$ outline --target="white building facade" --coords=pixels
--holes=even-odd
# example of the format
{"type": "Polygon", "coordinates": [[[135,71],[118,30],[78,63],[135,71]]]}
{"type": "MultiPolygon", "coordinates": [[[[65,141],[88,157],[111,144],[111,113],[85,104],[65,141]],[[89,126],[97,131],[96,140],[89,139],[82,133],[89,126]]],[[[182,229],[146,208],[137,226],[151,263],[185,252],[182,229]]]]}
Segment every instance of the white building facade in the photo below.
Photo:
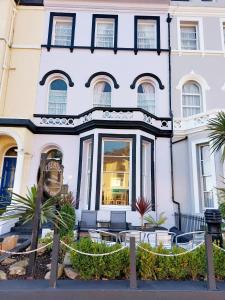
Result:
{"type": "Polygon", "coordinates": [[[81,210],[98,210],[98,220],[109,220],[111,210],[126,210],[127,221],[139,226],[140,220],[135,208],[136,198],[143,196],[152,202],[152,214],[165,211],[168,218],[168,226],[173,224],[174,205],[172,201],[171,176],[171,143],[172,129],[169,90],[170,83],[169,68],[169,23],[168,15],[169,1],[129,1],[129,6],[127,1],[61,1],[48,0],[44,2],[45,21],[40,70],[40,79],[35,113],[32,121],[35,127],[30,179],[29,185],[36,183],[41,152],[59,153],[63,156],[64,174],[64,181],[76,197],[78,217],[81,210]]]}
{"type": "Polygon", "coordinates": [[[183,213],[195,215],[202,215],[207,208],[218,208],[218,198],[217,187],[222,187],[224,179],[224,166],[221,160],[221,153],[217,152],[212,153],[210,149],[209,132],[207,129],[207,124],[210,119],[216,116],[217,112],[225,110],[224,99],[225,96],[224,89],[225,78],[223,72],[225,65],[225,50],[224,45],[225,41],[224,37],[225,29],[225,4],[224,0],[212,1],[191,0],[189,1],[171,1],[170,12],[173,21],[171,22],[172,72],[172,91],[174,124],[174,140],[173,148],[174,158],[174,182],[175,200],[180,203],[181,210],[183,213]]]}

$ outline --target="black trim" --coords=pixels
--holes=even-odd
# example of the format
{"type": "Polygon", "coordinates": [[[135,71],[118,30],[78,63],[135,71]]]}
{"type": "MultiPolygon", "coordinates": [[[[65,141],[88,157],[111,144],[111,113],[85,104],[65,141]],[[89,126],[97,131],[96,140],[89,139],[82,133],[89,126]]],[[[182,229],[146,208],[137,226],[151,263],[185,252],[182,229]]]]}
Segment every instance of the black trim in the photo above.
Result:
{"type": "Polygon", "coordinates": [[[141,108],[133,107],[94,107],[78,115],[60,115],[42,114],[35,114],[32,116],[37,117],[42,117],[51,118],[49,117],[58,118],[64,118],[68,119],[73,118],[77,119],[95,111],[100,110],[104,112],[106,111],[113,112],[121,112],[119,111],[126,112],[133,112],[137,111],[141,112],[150,117],[160,121],[171,121],[171,118],[169,117],[160,117],[156,116],[145,110],[141,108]]]}
{"type": "Polygon", "coordinates": [[[52,70],[48,72],[43,76],[43,77],[39,83],[39,84],[43,86],[45,83],[47,78],[53,74],[57,74],[56,73],[63,75],[68,79],[69,85],[71,87],[75,86],[74,85],[74,83],[69,75],[69,74],[64,71],[60,70],[52,70]]]}
{"type": "MultiPolygon", "coordinates": [[[[130,51],[134,52],[134,48],[124,47],[117,47],[117,52],[120,51],[130,51]]],[[[86,50],[90,50],[92,49],[91,46],[74,46],[73,49],[86,50]]],[[[51,44],[51,48],[66,48],[70,49],[72,47],[68,46],[52,45],[51,44]]],[[[111,51],[115,49],[113,48],[95,47],[94,50],[109,50],[111,51]]],[[[154,52],[157,50],[153,49],[141,49],[138,51],[147,52],[154,52]]],[[[160,49],[161,52],[169,52],[169,49],[160,49]]],[[[42,44],[41,47],[44,48],[48,48],[48,45],[42,44]]]]}
{"type": "Polygon", "coordinates": [[[99,14],[93,14],[92,21],[92,26],[91,43],[91,48],[90,46],[91,53],[93,53],[95,49],[108,49],[113,50],[116,55],[117,51],[118,35],[118,15],[99,14]],[[96,23],[96,19],[114,19],[114,25],[115,23],[114,30],[114,47],[112,48],[99,47],[95,47],[95,37],[96,23]]]}
{"type": "Polygon", "coordinates": [[[71,41],[71,45],[69,46],[63,46],[62,44],[61,48],[69,48],[71,52],[73,52],[74,46],[75,31],[76,15],[75,13],[61,13],[51,12],[50,14],[49,25],[48,36],[47,45],[47,49],[49,52],[52,46],[52,39],[53,25],[54,17],[65,17],[72,18],[72,28],[71,41]]]}
{"type": "MultiPolygon", "coordinates": [[[[138,29],[137,30],[138,24],[138,20],[155,20],[156,22],[156,31],[157,39],[157,47],[156,49],[150,49],[152,50],[157,51],[158,55],[160,55],[161,51],[161,47],[160,26],[160,17],[158,16],[135,16],[134,19],[134,53],[137,54],[139,50],[140,51],[143,51],[143,49],[139,48],[138,47],[137,41],[138,29]]],[[[148,51],[151,50],[149,49],[144,49],[148,51]]]]}
{"type": "Polygon", "coordinates": [[[80,197],[81,179],[82,173],[83,155],[83,150],[84,142],[88,140],[91,140],[92,144],[91,164],[91,173],[90,184],[90,188],[88,198],[89,196],[88,203],[88,210],[90,210],[91,206],[91,195],[92,185],[93,161],[94,143],[94,134],[91,134],[80,139],[80,145],[79,158],[78,175],[77,184],[76,203],[76,209],[79,209],[80,197]]]}
{"type": "Polygon", "coordinates": [[[101,72],[97,72],[90,76],[90,77],[86,83],[85,82],[85,87],[89,88],[93,79],[98,76],[106,76],[110,78],[113,82],[115,90],[116,89],[120,88],[119,87],[119,84],[117,82],[115,78],[112,74],[108,73],[109,72],[99,71],[101,72]]]}
{"type": "Polygon", "coordinates": [[[152,73],[143,73],[139,75],[134,79],[133,83],[130,86],[131,89],[135,89],[137,81],[142,78],[145,77],[149,77],[153,78],[158,82],[159,86],[159,87],[162,91],[165,87],[162,83],[159,77],[156,75],[152,73]]]}
{"type": "Polygon", "coordinates": [[[151,144],[151,200],[150,198],[152,205],[152,211],[155,211],[155,161],[154,157],[155,149],[155,141],[151,139],[144,136],[140,136],[140,146],[141,144],[140,151],[140,193],[141,197],[143,197],[143,193],[142,184],[143,180],[142,175],[142,167],[143,169],[142,161],[143,157],[142,146],[143,142],[147,142],[151,144]]]}
{"type": "Polygon", "coordinates": [[[96,195],[96,199],[95,210],[99,210],[100,206],[100,202],[101,180],[101,174],[102,154],[102,142],[103,138],[111,138],[118,139],[122,138],[127,139],[131,139],[132,141],[132,182],[131,186],[132,190],[131,203],[132,211],[135,211],[136,209],[135,205],[136,201],[136,135],[132,134],[98,134],[98,148],[97,169],[97,174],[96,195]]]}
{"type": "Polygon", "coordinates": [[[168,138],[172,137],[172,130],[163,130],[141,121],[129,122],[131,121],[103,120],[93,120],[80,125],[74,128],[56,127],[52,127],[36,126],[31,120],[27,119],[18,119],[0,118],[0,126],[11,127],[19,127],[26,128],[35,134],[41,134],[64,135],[78,135],[84,132],[95,129],[99,128],[104,129],[112,129],[141,130],[157,137],[168,138]]]}
{"type": "Polygon", "coordinates": [[[32,6],[42,6],[44,5],[43,0],[15,0],[15,1],[17,5],[32,6]]]}
{"type": "Polygon", "coordinates": [[[188,136],[187,136],[182,139],[172,142],[173,145],[184,141],[188,140],[188,136]]]}

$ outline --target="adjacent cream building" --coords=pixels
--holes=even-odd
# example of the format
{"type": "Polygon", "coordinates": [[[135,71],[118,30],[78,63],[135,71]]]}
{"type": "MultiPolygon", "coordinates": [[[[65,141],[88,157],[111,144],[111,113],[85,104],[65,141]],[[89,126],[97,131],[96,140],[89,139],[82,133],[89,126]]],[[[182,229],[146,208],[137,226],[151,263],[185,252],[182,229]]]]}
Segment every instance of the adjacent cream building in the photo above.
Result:
{"type": "MultiPolygon", "coordinates": [[[[1,194],[7,197],[8,190],[13,190],[18,193],[24,193],[26,189],[30,165],[30,161],[32,157],[31,150],[33,139],[31,132],[25,128],[16,126],[14,128],[13,124],[21,123],[20,119],[30,119],[34,111],[39,73],[41,46],[43,31],[43,7],[41,1],[27,1],[1,0],[0,3],[0,116],[1,120],[0,133],[0,172],[1,194]]],[[[4,231],[7,231],[7,226],[4,226],[4,231]]],[[[0,224],[0,234],[2,227],[0,224]]]]}

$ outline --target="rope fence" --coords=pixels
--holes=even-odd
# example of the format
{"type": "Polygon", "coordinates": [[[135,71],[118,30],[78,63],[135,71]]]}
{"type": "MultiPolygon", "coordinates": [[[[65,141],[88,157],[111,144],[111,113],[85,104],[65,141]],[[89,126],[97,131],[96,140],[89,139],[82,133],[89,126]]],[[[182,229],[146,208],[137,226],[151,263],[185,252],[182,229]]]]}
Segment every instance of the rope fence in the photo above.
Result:
{"type": "Polygon", "coordinates": [[[170,257],[175,257],[185,255],[194,251],[198,248],[202,246],[205,243],[203,242],[202,242],[195,247],[185,252],[174,254],[166,254],[154,252],[150,250],[143,247],[139,244],[138,245],[139,248],[153,255],[159,256],[170,257]]]}
{"type": "MultiPolygon", "coordinates": [[[[64,242],[65,241],[60,240],[60,243],[70,250],[82,255],[97,257],[99,257],[111,255],[119,252],[125,250],[123,249],[128,248],[128,245],[122,247],[113,251],[105,253],[96,253],[98,254],[84,252],[74,248],[64,242]]],[[[202,242],[190,250],[181,253],[173,254],[165,254],[152,251],[143,247],[139,242],[136,246],[144,251],[149,253],[153,255],[164,257],[176,257],[188,254],[189,253],[193,252],[204,244],[204,242],[202,242]]],[[[15,252],[3,250],[0,250],[0,254],[2,253],[14,255],[25,255],[40,251],[41,250],[46,248],[51,245],[53,242],[52,240],[51,242],[36,249],[22,252],[15,252]]],[[[219,246],[215,244],[213,244],[214,247],[224,252],[225,252],[225,249],[224,249],[219,246]]]]}
{"type": "Polygon", "coordinates": [[[41,250],[51,245],[53,242],[51,242],[41,247],[36,249],[23,252],[13,252],[4,250],[0,250],[0,253],[2,253],[14,255],[24,255],[29,254],[40,251],[41,250]]]}
{"type": "Polygon", "coordinates": [[[106,253],[103,253],[99,254],[101,253],[96,254],[83,252],[76,249],[68,245],[62,241],[60,241],[62,245],[63,244],[66,247],[72,251],[73,251],[79,254],[88,256],[99,257],[111,255],[119,252],[125,249],[126,248],[128,247],[126,246],[124,246],[120,248],[110,252],[106,253]]]}

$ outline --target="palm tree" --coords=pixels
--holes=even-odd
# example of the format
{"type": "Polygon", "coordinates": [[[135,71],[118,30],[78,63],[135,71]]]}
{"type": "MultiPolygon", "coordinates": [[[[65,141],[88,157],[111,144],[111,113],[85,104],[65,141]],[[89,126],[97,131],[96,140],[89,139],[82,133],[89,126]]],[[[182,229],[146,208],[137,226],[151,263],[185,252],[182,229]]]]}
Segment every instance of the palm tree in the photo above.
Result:
{"type": "Polygon", "coordinates": [[[211,144],[212,145],[211,148],[213,152],[216,151],[222,150],[222,159],[225,160],[225,148],[222,147],[225,146],[225,112],[222,112],[222,111],[218,113],[216,117],[209,120],[208,127],[209,132],[210,130],[209,136],[211,144]]]}
{"type": "MultiPolygon", "coordinates": [[[[35,213],[36,205],[37,192],[37,188],[38,187],[34,186],[30,188],[32,189],[28,189],[27,195],[24,197],[15,193],[12,193],[12,197],[11,204],[7,207],[6,212],[0,215],[0,220],[7,220],[18,219],[24,224],[32,221],[34,217],[35,213]]],[[[49,222],[58,227],[67,227],[64,221],[65,217],[63,219],[60,212],[56,208],[58,202],[58,198],[48,198],[45,202],[41,203],[40,212],[40,226],[48,222],[49,222]]]]}

